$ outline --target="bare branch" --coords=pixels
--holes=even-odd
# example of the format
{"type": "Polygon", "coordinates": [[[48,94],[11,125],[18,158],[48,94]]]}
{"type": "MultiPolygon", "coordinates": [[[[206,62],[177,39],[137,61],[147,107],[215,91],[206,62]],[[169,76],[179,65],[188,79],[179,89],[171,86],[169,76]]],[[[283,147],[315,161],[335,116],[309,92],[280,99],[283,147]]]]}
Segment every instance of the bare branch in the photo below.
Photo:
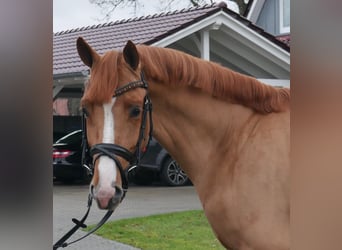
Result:
{"type": "Polygon", "coordinates": [[[199,5],[198,1],[196,0],[190,0],[191,4],[196,7],[200,6],[199,5]]]}
{"type": "MultiPolygon", "coordinates": [[[[133,8],[135,16],[139,8],[143,7],[143,2],[147,3],[147,0],[89,0],[89,2],[98,6],[101,10],[101,12],[104,16],[102,20],[109,20],[114,12],[119,7],[126,7],[133,8]]],[[[171,8],[178,5],[180,1],[172,0],[167,0],[160,1],[160,5],[159,9],[164,11],[168,10],[169,11],[175,8],[171,8]]],[[[198,7],[205,4],[212,4],[218,1],[212,0],[187,0],[189,6],[198,7]]],[[[231,0],[236,2],[240,9],[240,13],[243,13],[246,6],[246,0],[231,0]]]]}

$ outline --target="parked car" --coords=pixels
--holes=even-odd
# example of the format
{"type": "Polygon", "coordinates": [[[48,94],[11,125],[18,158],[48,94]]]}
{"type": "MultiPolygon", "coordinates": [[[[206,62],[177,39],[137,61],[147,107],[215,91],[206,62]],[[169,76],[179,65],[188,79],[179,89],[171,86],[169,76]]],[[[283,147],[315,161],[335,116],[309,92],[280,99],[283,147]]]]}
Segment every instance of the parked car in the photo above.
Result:
{"type": "MultiPolygon", "coordinates": [[[[129,172],[129,179],[130,181],[140,185],[146,185],[151,184],[156,181],[160,181],[166,185],[175,186],[185,185],[189,183],[189,179],[179,165],[159,143],[152,137],[148,150],[145,152],[141,161],[140,167],[136,168],[129,172]]],[[[53,173],[54,179],[64,182],[71,182],[75,180],[81,180],[88,181],[90,179],[85,168],[81,166],[82,149],[81,145],[82,141],[82,130],[77,130],[64,136],[56,141],[53,145],[53,173]]]]}
{"type": "Polygon", "coordinates": [[[82,130],[76,130],[64,136],[56,141],[53,145],[53,151],[52,155],[53,159],[53,174],[54,180],[56,180],[64,182],[69,183],[76,180],[82,180],[86,181],[90,179],[85,168],[81,166],[82,154],[82,149],[81,145],[82,141],[82,130]]]}
{"type": "Polygon", "coordinates": [[[143,156],[139,167],[134,169],[129,172],[129,179],[133,182],[137,184],[144,185],[150,184],[154,181],[160,181],[165,184],[171,186],[180,186],[185,185],[190,183],[189,179],[185,172],[182,170],[180,166],[164,148],[160,145],[156,139],[152,138],[148,149],[143,156]]]}

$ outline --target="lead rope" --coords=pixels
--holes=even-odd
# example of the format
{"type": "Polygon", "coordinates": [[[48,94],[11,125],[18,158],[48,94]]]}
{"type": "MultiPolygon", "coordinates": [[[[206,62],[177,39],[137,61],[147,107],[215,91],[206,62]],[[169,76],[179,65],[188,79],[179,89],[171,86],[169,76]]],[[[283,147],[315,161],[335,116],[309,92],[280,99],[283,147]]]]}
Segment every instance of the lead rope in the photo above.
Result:
{"type": "Polygon", "coordinates": [[[76,240],[73,241],[68,243],[65,241],[67,240],[80,228],[84,228],[88,227],[84,223],[88,216],[92,203],[92,197],[89,193],[88,198],[87,211],[81,220],[78,220],[74,218],[72,220],[75,224],[75,226],[68,232],[58,241],[53,245],[53,250],[55,250],[61,247],[64,248],[88,236],[94,232],[99,228],[106,222],[113,212],[115,210],[110,210],[108,211],[97,225],[85,235],[76,240]]]}

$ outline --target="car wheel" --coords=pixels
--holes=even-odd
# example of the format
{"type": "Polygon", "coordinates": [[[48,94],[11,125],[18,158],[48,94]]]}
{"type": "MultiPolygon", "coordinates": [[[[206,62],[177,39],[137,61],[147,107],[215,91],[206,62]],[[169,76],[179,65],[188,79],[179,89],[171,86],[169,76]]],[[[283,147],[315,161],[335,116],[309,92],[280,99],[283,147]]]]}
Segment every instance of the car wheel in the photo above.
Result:
{"type": "Polygon", "coordinates": [[[161,180],[166,184],[172,186],[181,186],[186,185],[189,181],[189,179],[185,172],[184,172],[176,161],[170,157],[168,157],[164,162],[161,172],[161,180]]]}

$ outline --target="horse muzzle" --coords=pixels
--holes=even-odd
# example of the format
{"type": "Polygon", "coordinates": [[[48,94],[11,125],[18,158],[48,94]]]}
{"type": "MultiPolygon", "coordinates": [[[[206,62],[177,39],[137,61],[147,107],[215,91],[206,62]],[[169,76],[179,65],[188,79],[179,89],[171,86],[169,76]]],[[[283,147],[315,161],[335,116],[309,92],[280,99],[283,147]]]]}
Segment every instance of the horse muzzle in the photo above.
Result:
{"type": "Polygon", "coordinates": [[[108,188],[105,189],[101,187],[97,189],[92,186],[91,187],[91,193],[92,197],[96,200],[97,204],[100,209],[106,209],[112,211],[120,204],[124,196],[124,192],[122,188],[118,185],[114,185],[114,187],[108,188]]]}

